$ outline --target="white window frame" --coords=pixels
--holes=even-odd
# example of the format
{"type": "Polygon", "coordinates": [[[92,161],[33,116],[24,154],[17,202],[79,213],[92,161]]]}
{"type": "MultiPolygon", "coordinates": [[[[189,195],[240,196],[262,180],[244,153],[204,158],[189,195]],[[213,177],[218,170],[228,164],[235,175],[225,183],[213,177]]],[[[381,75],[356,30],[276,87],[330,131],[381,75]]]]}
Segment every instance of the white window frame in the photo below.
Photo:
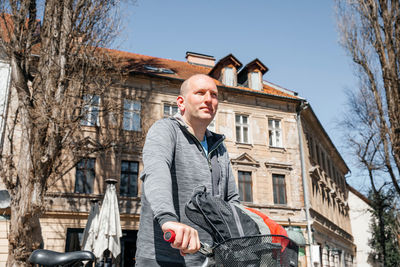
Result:
{"type": "Polygon", "coordinates": [[[173,110],[176,106],[177,112],[179,112],[179,109],[177,105],[176,104],[164,103],[163,106],[163,117],[166,118],[176,115],[175,114],[173,110]],[[169,111],[167,115],[165,112],[165,109],[167,106],[169,111]]]}
{"type": "Polygon", "coordinates": [[[270,118],[268,120],[268,126],[269,146],[272,147],[277,147],[281,148],[283,147],[283,143],[282,138],[283,140],[282,127],[282,119],[270,118]],[[279,140],[277,140],[277,133],[279,133],[279,140]],[[276,126],[276,122],[279,122],[279,127],[276,126]]]}
{"type": "Polygon", "coordinates": [[[230,67],[225,67],[224,69],[223,80],[223,84],[229,86],[235,86],[235,81],[234,68],[230,67]]]}
{"type": "Polygon", "coordinates": [[[235,114],[235,126],[236,142],[246,144],[250,144],[250,133],[249,116],[244,114],[235,114]],[[247,142],[244,137],[245,136],[244,132],[244,130],[246,127],[247,129],[247,142]],[[247,123],[243,123],[243,118],[246,117],[247,119],[247,123]],[[238,136],[238,130],[236,129],[240,128],[239,129],[240,136],[238,136]],[[237,117],[239,117],[239,122],[237,122],[237,117]]]}
{"type": "Polygon", "coordinates": [[[137,100],[125,99],[124,98],[123,109],[124,107],[123,114],[123,130],[130,131],[141,131],[141,102],[137,100]],[[135,125],[135,117],[138,117],[138,125],[135,125]]]}
{"type": "Polygon", "coordinates": [[[94,95],[88,94],[83,96],[83,100],[84,104],[82,114],[83,118],[81,120],[81,125],[86,126],[99,126],[100,124],[99,118],[100,108],[100,96],[98,95],[94,95]]]}

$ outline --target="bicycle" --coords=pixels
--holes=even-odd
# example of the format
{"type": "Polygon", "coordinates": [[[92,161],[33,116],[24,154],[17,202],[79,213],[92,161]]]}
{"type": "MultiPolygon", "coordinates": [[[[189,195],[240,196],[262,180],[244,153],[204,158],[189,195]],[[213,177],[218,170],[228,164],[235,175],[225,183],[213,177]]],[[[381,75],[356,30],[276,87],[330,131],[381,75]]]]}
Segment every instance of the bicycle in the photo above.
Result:
{"type": "MultiPolygon", "coordinates": [[[[285,236],[277,235],[255,235],[251,236],[232,238],[216,244],[212,247],[201,242],[201,249],[198,251],[207,257],[202,266],[235,267],[298,267],[298,248],[297,244],[285,236]]],[[[171,230],[164,232],[164,240],[171,243],[175,240],[175,233],[171,230]]]]}
{"type": "Polygon", "coordinates": [[[95,256],[92,252],[88,251],[78,251],[62,253],[49,250],[41,249],[33,251],[28,260],[31,263],[38,266],[60,266],[62,267],[73,266],[78,263],[82,263],[84,261],[88,261],[84,266],[92,266],[95,261],[95,256]]]}

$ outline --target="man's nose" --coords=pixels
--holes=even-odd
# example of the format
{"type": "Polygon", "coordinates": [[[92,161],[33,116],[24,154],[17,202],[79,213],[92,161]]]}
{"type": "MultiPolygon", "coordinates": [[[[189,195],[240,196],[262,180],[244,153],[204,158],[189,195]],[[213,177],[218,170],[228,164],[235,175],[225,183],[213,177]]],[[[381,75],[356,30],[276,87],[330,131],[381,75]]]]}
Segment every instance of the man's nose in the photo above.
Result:
{"type": "Polygon", "coordinates": [[[207,102],[211,102],[212,99],[211,94],[212,93],[208,92],[204,95],[204,101],[207,102]]]}

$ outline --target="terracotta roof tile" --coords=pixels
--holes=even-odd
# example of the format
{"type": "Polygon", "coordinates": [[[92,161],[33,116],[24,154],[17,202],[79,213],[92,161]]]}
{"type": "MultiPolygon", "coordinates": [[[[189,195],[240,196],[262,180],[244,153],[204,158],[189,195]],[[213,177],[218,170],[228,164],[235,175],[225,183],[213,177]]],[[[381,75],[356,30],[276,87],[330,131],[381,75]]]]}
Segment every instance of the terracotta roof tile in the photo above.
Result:
{"type": "MultiPolygon", "coordinates": [[[[195,65],[186,62],[154,57],[145,55],[110,49],[106,49],[111,55],[116,57],[119,65],[129,72],[136,72],[152,74],[159,76],[181,79],[184,80],[195,74],[208,74],[212,69],[211,67],[207,67],[195,65]],[[146,68],[146,66],[162,69],[168,69],[173,71],[175,73],[164,73],[146,68]]],[[[299,99],[299,97],[289,94],[267,85],[263,83],[263,90],[261,91],[245,87],[239,86],[234,87],[226,86],[219,81],[214,79],[218,86],[222,86],[239,89],[251,92],[261,93],[288,98],[299,99]]]]}
{"type": "MultiPolygon", "coordinates": [[[[149,56],[106,48],[101,48],[101,50],[108,52],[111,56],[116,58],[118,65],[128,72],[136,72],[149,74],[153,74],[159,76],[180,79],[184,80],[195,74],[209,74],[213,67],[208,67],[191,64],[186,62],[149,56]]],[[[251,92],[264,93],[271,95],[279,96],[298,99],[298,97],[288,94],[271,87],[264,84],[263,87],[263,92],[245,87],[238,86],[233,88],[244,90],[251,92]]],[[[4,22],[0,13],[0,31],[3,35],[7,33],[4,22]]],[[[217,85],[221,86],[230,87],[224,85],[219,81],[214,79],[217,85]]],[[[10,14],[5,14],[6,21],[11,20],[10,14]]],[[[40,44],[36,44],[34,51],[38,52],[40,44]]],[[[8,35],[0,36],[7,41],[9,40],[8,35]]]]}
{"type": "Polygon", "coordinates": [[[191,64],[186,62],[154,57],[133,53],[109,49],[107,49],[111,56],[116,56],[118,63],[125,71],[132,72],[139,72],[143,73],[154,74],[160,76],[175,78],[184,80],[195,74],[208,74],[211,68],[191,64]],[[166,70],[170,70],[175,73],[170,73],[162,72],[162,69],[166,70]],[[152,66],[153,68],[157,68],[161,71],[152,70],[152,66]]]}
{"type": "MultiPolygon", "coordinates": [[[[12,15],[7,13],[0,13],[0,39],[7,43],[10,42],[10,37],[9,32],[13,33],[14,29],[14,25],[12,15]]],[[[40,20],[36,19],[36,25],[35,36],[33,37],[38,37],[40,32],[40,20]]],[[[29,27],[28,26],[29,19],[25,19],[25,28],[29,27]]],[[[38,38],[35,38],[34,41],[38,41],[38,38]]]]}
{"type": "Polygon", "coordinates": [[[10,30],[11,31],[13,30],[13,26],[11,18],[11,15],[2,13],[0,13],[0,38],[4,40],[5,42],[9,42],[10,40],[10,39],[7,28],[8,24],[10,27],[9,31],[10,30]]]}
{"type": "Polygon", "coordinates": [[[274,88],[265,84],[263,84],[263,91],[266,93],[274,95],[286,97],[290,98],[299,99],[299,97],[289,94],[274,88]]]}

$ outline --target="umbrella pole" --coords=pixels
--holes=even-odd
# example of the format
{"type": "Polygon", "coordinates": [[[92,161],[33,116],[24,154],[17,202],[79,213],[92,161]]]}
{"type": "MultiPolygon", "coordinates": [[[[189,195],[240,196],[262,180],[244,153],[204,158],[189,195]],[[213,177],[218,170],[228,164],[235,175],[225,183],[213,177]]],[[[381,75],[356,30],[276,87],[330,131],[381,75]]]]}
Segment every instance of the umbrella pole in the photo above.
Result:
{"type": "Polygon", "coordinates": [[[112,267],[112,257],[110,257],[110,252],[107,248],[107,250],[105,250],[103,254],[104,256],[103,261],[104,259],[104,267],[112,267]]]}

